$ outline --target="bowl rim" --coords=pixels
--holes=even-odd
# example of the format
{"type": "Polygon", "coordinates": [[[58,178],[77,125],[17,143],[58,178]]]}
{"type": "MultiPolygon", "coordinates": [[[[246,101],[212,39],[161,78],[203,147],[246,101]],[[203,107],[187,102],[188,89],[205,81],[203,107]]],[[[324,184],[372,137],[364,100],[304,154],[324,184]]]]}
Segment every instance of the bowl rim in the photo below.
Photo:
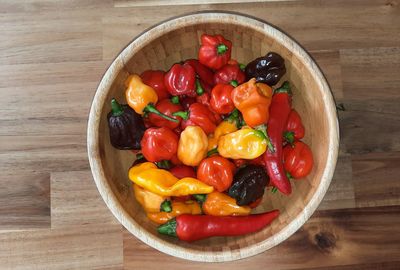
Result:
{"type": "Polygon", "coordinates": [[[333,94],[325,77],[321,70],[309,53],[295,40],[277,27],[261,19],[249,15],[236,12],[210,10],[188,13],[173,17],[163,21],[145,30],[134,38],[114,59],[102,77],[93,98],[89,115],[87,131],[87,148],[90,167],[97,188],[107,206],[120,223],[130,232],[143,242],[160,251],[173,256],[193,261],[212,262],[232,261],[256,255],[277,245],[293,235],[312,215],[322,200],[330,184],[336,165],[339,148],[339,125],[337,116],[336,105],[333,94]],[[125,64],[124,59],[129,60],[132,55],[139,51],[153,40],[163,34],[179,29],[182,25],[189,26],[204,23],[220,23],[223,22],[251,28],[258,32],[273,36],[275,40],[285,47],[292,53],[299,57],[308,69],[313,70],[311,74],[321,90],[324,103],[328,112],[329,137],[327,163],[322,175],[320,183],[313,196],[304,208],[288,225],[271,237],[267,238],[253,246],[244,247],[237,250],[209,251],[202,251],[181,247],[157,237],[147,232],[126,212],[112,191],[107,181],[100,158],[99,141],[99,131],[100,118],[107,94],[106,90],[110,88],[116,76],[123,68],[125,64]]]}

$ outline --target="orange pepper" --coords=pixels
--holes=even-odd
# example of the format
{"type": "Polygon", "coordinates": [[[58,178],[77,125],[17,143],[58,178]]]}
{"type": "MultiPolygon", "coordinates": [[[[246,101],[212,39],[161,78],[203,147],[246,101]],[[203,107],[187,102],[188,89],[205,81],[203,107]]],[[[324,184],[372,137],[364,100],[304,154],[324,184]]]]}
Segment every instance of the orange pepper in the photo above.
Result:
{"type": "Polygon", "coordinates": [[[244,120],[248,126],[253,127],[264,124],[268,121],[269,117],[269,107],[271,102],[272,96],[272,88],[265,84],[261,83],[256,83],[256,79],[254,78],[247,82],[242,84],[235,88],[232,92],[232,99],[236,108],[242,113],[244,120]]]}
{"type": "Polygon", "coordinates": [[[152,221],[159,224],[163,224],[175,217],[184,214],[198,215],[202,213],[201,208],[198,202],[194,201],[188,201],[184,202],[178,201],[172,201],[171,206],[173,211],[169,212],[149,213],[147,213],[147,217],[152,221]]]}
{"type": "Polygon", "coordinates": [[[235,199],[223,193],[217,192],[213,192],[206,195],[206,198],[202,205],[202,208],[205,214],[209,215],[218,216],[229,216],[248,215],[250,214],[251,208],[247,206],[238,206],[235,199]]]}

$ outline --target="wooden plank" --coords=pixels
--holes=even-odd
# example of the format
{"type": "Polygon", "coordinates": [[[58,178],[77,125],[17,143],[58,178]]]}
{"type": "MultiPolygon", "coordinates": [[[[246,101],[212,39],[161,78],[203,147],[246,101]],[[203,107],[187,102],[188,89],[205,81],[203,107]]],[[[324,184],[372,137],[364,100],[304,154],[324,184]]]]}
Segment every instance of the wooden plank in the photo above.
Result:
{"type": "Polygon", "coordinates": [[[119,224],[105,204],[98,191],[92,178],[92,175],[90,171],[78,171],[74,172],[67,172],[51,173],[51,228],[57,228],[93,224],[100,224],[104,225],[111,224],[119,224]]]}
{"type": "Polygon", "coordinates": [[[114,0],[114,7],[149,7],[166,6],[189,5],[196,5],[203,4],[201,5],[210,4],[223,4],[244,3],[256,3],[261,2],[292,1],[297,1],[295,0],[201,0],[197,1],[189,0],[151,0],[114,0]]]}
{"type": "Polygon", "coordinates": [[[119,226],[99,226],[85,226],[57,229],[59,230],[42,230],[32,233],[31,231],[0,234],[0,260],[2,269],[11,269],[20,270],[27,269],[31,270],[40,269],[63,269],[67,270],[78,269],[122,269],[122,234],[119,226]]]}
{"type": "MultiPolygon", "coordinates": [[[[393,207],[382,207],[318,211],[313,216],[302,228],[286,241],[272,249],[256,256],[238,261],[224,263],[223,268],[234,270],[247,268],[258,269],[267,265],[274,269],[309,269],[315,267],[341,266],[363,264],[389,265],[392,261],[398,263],[400,251],[398,227],[393,225],[400,223],[400,206],[393,207]]],[[[164,268],[180,270],[178,269],[215,269],[215,264],[208,264],[184,261],[161,253],[147,246],[132,236],[129,232],[124,231],[124,268],[129,269],[158,269],[161,260],[164,268]]]]}
{"type": "Polygon", "coordinates": [[[72,0],[68,1],[60,0],[26,0],[22,1],[6,0],[2,0],[0,3],[0,13],[21,13],[38,14],[39,12],[48,11],[57,12],[72,10],[85,10],[89,15],[91,10],[112,7],[112,1],[108,0],[104,0],[100,1],[96,0],[87,0],[83,1],[79,0],[72,0]]]}
{"type": "Polygon", "coordinates": [[[376,270],[380,269],[391,270],[396,270],[400,269],[400,261],[396,261],[398,262],[384,262],[368,264],[347,265],[340,266],[322,267],[313,268],[301,269],[304,270],[376,270]]]}
{"type": "Polygon", "coordinates": [[[355,195],[355,199],[357,207],[370,207],[392,205],[400,205],[400,152],[384,152],[380,153],[371,153],[360,155],[352,155],[351,161],[353,169],[353,178],[355,195]]]}
{"type": "Polygon", "coordinates": [[[0,174],[0,232],[6,230],[8,231],[13,230],[29,229],[50,228],[50,177],[48,173],[44,173],[9,175],[4,175],[4,170],[0,174]]]}

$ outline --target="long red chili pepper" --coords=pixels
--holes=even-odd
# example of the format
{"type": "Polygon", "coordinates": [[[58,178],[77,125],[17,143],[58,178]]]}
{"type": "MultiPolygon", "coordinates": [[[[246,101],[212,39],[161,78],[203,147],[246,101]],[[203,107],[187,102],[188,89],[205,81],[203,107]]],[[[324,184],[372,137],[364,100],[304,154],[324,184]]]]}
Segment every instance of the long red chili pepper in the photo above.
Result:
{"type": "Polygon", "coordinates": [[[286,127],[288,117],[291,111],[291,92],[289,82],[284,82],[281,87],[275,90],[269,110],[270,116],[268,123],[268,134],[271,142],[274,147],[274,152],[269,149],[265,152],[264,157],[265,164],[270,180],[271,184],[284,194],[289,195],[291,192],[291,185],[286,175],[283,164],[282,143],[282,135],[286,127]]]}
{"type": "Polygon", "coordinates": [[[192,215],[185,214],[177,217],[158,227],[158,231],[159,233],[176,237],[182,240],[190,242],[216,236],[233,236],[242,235],[259,231],[272,222],[279,214],[279,210],[273,210],[273,211],[260,214],[255,214],[247,216],[226,216],[192,215]]]}

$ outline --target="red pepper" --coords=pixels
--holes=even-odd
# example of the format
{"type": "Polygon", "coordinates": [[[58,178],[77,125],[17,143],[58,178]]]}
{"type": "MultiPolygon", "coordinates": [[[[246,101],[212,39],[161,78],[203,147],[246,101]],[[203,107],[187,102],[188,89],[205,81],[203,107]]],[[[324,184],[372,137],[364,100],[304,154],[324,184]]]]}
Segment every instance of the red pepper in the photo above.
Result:
{"type": "Polygon", "coordinates": [[[179,160],[179,157],[178,159],[177,154],[174,154],[172,158],[169,160],[173,163],[172,164],[176,166],[184,164],[179,160]]]}
{"type": "Polygon", "coordinates": [[[246,76],[244,72],[240,69],[238,65],[234,65],[226,64],[228,65],[224,65],[221,69],[217,70],[215,74],[214,75],[214,83],[217,84],[230,84],[235,87],[241,84],[246,81],[246,76]]]}
{"type": "Polygon", "coordinates": [[[182,111],[174,113],[175,116],[179,116],[184,119],[181,123],[182,129],[184,129],[188,126],[197,126],[201,127],[206,134],[210,134],[215,130],[218,120],[215,116],[213,112],[208,109],[205,105],[198,103],[194,103],[190,106],[188,111],[182,111]]]}
{"type": "Polygon", "coordinates": [[[201,45],[198,56],[199,62],[208,67],[216,70],[227,64],[231,57],[231,49],[232,45],[231,41],[225,39],[223,36],[219,35],[211,36],[212,35],[203,34],[201,37],[201,45]]]}
{"type": "Polygon", "coordinates": [[[235,167],[235,165],[228,160],[220,156],[211,156],[201,161],[197,170],[197,179],[205,183],[214,187],[218,192],[222,192],[228,189],[232,184],[235,167]]]}
{"type": "Polygon", "coordinates": [[[261,157],[258,157],[250,161],[251,164],[260,165],[265,167],[265,164],[263,156],[259,156],[261,157]]]}
{"type": "Polygon", "coordinates": [[[158,97],[158,101],[169,97],[171,95],[170,94],[167,90],[164,83],[164,78],[165,72],[160,70],[145,70],[140,76],[142,80],[143,83],[147,85],[152,87],[156,92],[158,97]]]}
{"type": "Polygon", "coordinates": [[[300,141],[296,141],[292,145],[288,145],[283,149],[284,165],[286,172],[290,174],[290,176],[296,179],[302,178],[306,176],[311,172],[313,165],[313,158],[311,150],[306,144],[300,141]]]}
{"type": "Polygon", "coordinates": [[[186,96],[182,98],[181,97],[180,102],[184,110],[188,110],[191,104],[195,103],[198,97],[202,97],[200,96],[192,97],[188,97],[186,96]]]}
{"type": "Polygon", "coordinates": [[[141,141],[141,145],[142,153],[146,160],[152,162],[156,162],[164,160],[169,160],[176,154],[178,145],[178,136],[171,130],[165,127],[159,128],[150,128],[146,130],[143,137],[141,141]]]}
{"type": "Polygon", "coordinates": [[[232,92],[234,88],[232,85],[222,84],[218,84],[212,89],[211,94],[210,104],[212,109],[212,110],[220,114],[227,114],[231,112],[235,109],[235,106],[231,97],[232,92]]]}
{"type": "Polygon", "coordinates": [[[167,89],[169,93],[175,96],[185,95],[192,96],[196,96],[196,86],[195,84],[196,80],[195,75],[195,71],[192,66],[187,63],[181,64],[174,64],[169,71],[165,74],[164,78],[164,82],[167,89]]]}
{"type": "MultiPolygon", "coordinates": [[[[196,97],[196,102],[200,103],[212,109],[211,104],[210,106],[210,101],[211,97],[209,93],[207,92],[205,92],[205,93],[201,95],[196,97]]],[[[222,120],[221,117],[216,111],[212,110],[210,111],[213,113],[216,120],[216,124],[218,125],[222,120]]]]}
{"type": "Polygon", "coordinates": [[[261,202],[263,198],[262,197],[258,199],[252,203],[248,205],[249,207],[253,209],[254,208],[255,208],[259,205],[260,205],[261,202]]]}
{"type": "Polygon", "coordinates": [[[178,103],[179,104],[175,104],[169,99],[164,99],[157,103],[155,107],[156,109],[165,115],[166,115],[178,120],[178,122],[173,122],[161,117],[156,114],[149,114],[148,118],[152,124],[153,125],[159,127],[167,127],[171,129],[173,129],[177,128],[180,124],[181,118],[176,116],[173,116],[172,113],[179,111],[183,109],[181,105],[178,103]]]}
{"type": "Polygon", "coordinates": [[[248,160],[242,159],[234,159],[233,161],[235,165],[237,168],[242,167],[242,166],[247,164],[248,162],[248,160]]]}
{"type": "Polygon", "coordinates": [[[269,149],[264,153],[265,164],[270,180],[271,184],[284,194],[289,195],[291,192],[291,185],[288,178],[285,173],[283,164],[282,147],[282,135],[286,127],[287,120],[291,110],[291,94],[289,82],[284,82],[280,88],[275,90],[269,110],[268,133],[274,152],[269,149]]]}
{"type": "Polygon", "coordinates": [[[180,179],[182,178],[189,177],[196,178],[196,174],[193,167],[184,165],[178,165],[169,170],[174,176],[180,179]]]}
{"type": "Polygon", "coordinates": [[[182,240],[190,242],[216,236],[234,236],[243,235],[259,231],[271,223],[275,218],[279,216],[279,210],[273,210],[273,211],[260,214],[255,214],[247,216],[226,216],[194,215],[183,214],[158,227],[158,231],[159,233],[176,237],[182,240]]]}
{"type": "Polygon", "coordinates": [[[208,85],[213,86],[214,82],[214,73],[206,66],[202,64],[196,59],[190,59],[185,61],[185,63],[187,63],[193,67],[200,80],[208,85]]]}
{"type": "Polygon", "coordinates": [[[289,115],[286,127],[284,134],[285,140],[291,144],[296,140],[299,140],[303,138],[305,133],[305,129],[302,123],[301,117],[300,116],[297,112],[296,110],[292,109],[289,115]]]}

